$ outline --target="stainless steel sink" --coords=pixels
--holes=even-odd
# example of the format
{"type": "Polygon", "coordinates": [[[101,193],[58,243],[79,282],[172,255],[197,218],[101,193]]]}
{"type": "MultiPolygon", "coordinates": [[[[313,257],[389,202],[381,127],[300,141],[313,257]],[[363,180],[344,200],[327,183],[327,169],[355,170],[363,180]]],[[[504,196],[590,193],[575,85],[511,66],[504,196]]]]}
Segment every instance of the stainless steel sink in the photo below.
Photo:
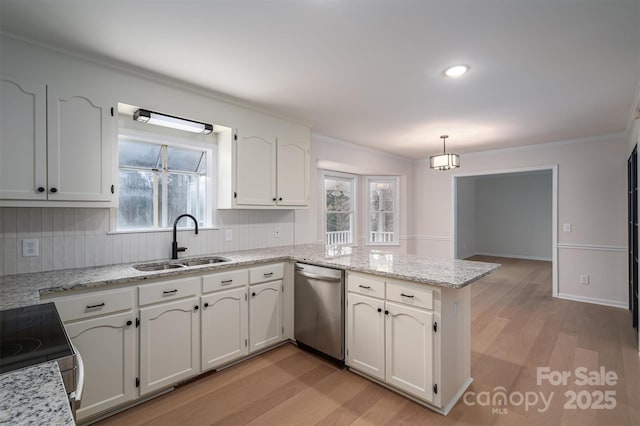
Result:
{"type": "Polygon", "coordinates": [[[188,260],[176,261],[161,263],[145,264],[135,265],[134,269],[144,272],[158,271],[175,269],[214,264],[226,262],[230,262],[230,259],[219,256],[212,256],[210,257],[188,260]]]}
{"type": "Polygon", "coordinates": [[[174,269],[183,268],[186,266],[182,264],[172,263],[164,263],[162,264],[151,264],[135,265],[133,268],[143,272],[157,271],[174,269]]]}
{"type": "Polygon", "coordinates": [[[198,266],[212,264],[228,262],[230,261],[230,259],[218,256],[214,256],[210,257],[183,261],[180,263],[187,267],[198,266]]]}

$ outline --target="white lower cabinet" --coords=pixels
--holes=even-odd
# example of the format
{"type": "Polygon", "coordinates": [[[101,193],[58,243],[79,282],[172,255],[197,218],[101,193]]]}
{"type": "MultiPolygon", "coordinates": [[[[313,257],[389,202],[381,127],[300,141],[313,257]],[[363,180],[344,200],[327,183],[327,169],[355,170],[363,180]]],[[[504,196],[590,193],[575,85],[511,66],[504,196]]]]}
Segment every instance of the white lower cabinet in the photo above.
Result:
{"type": "Polygon", "coordinates": [[[71,324],[64,325],[71,340],[81,355],[84,363],[85,373],[85,383],[81,407],[77,412],[77,419],[79,420],[132,400],[136,398],[135,373],[135,361],[137,357],[137,337],[134,314],[132,312],[85,320],[71,324]]]}
{"type": "Polygon", "coordinates": [[[248,355],[248,311],[247,290],[245,286],[235,289],[213,293],[202,297],[201,302],[202,310],[201,315],[202,371],[206,371],[242,357],[248,355]]]}
{"type": "Polygon", "coordinates": [[[350,366],[381,380],[385,380],[385,325],[384,304],[383,300],[357,294],[348,293],[347,334],[348,345],[347,356],[347,364],[350,366]]]}
{"type": "Polygon", "coordinates": [[[196,375],[200,372],[200,326],[199,303],[198,297],[193,297],[183,300],[160,304],[140,309],[140,394],[143,395],[163,388],[186,378],[196,375]]]}
{"type": "Polygon", "coordinates": [[[428,311],[390,302],[385,302],[385,333],[386,337],[385,366],[385,381],[403,390],[429,402],[433,402],[434,368],[434,342],[433,313],[428,311]]]}
{"type": "Polygon", "coordinates": [[[396,282],[386,284],[386,299],[382,298],[385,293],[385,280],[374,277],[364,277],[360,274],[350,274],[348,286],[349,292],[347,298],[347,353],[346,362],[349,367],[372,377],[430,404],[439,405],[439,400],[436,396],[437,343],[435,322],[438,315],[432,310],[420,307],[432,305],[435,292],[412,285],[406,287],[396,282]],[[362,282],[367,282],[366,288],[376,288],[377,297],[363,296],[360,291],[362,282]],[[395,292],[400,289],[397,296],[401,303],[397,302],[395,292]]]}
{"type": "Polygon", "coordinates": [[[283,336],[281,297],[282,280],[249,286],[249,321],[250,325],[249,330],[249,351],[254,352],[262,349],[281,341],[283,336]]]}

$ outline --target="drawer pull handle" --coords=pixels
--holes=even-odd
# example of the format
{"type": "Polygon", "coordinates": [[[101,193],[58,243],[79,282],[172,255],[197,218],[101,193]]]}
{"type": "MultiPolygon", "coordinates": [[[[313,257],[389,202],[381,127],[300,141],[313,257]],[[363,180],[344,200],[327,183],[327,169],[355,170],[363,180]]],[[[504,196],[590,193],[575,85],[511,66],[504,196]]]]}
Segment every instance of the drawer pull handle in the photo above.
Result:
{"type": "Polygon", "coordinates": [[[222,279],[221,284],[228,284],[233,282],[233,279],[228,279],[230,280],[223,280],[222,279]]]}
{"type": "Polygon", "coordinates": [[[367,290],[371,288],[370,286],[360,285],[358,286],[363,289],[367,289],[367,290]]]}
{"type": "Polygon", "coordinates": [[[178,293],[176,292],[179,290],[175,289],[173,290],[169,290],[163,291],[163,294],[166,295],[178,293]]]}
{"type": "Polygon", "coordinates": [[[402,293],[401,292],[401,296],[404,297],[410,298],[414,298],[414,295],[409,295],[402,293]]]}
{"type": "Polygon", "coordinates": [[[273,276],[275,274],[272,272],[268,272],[270,273],[265,273],[262,275],[266,278],[267,277],[273,276]]]}
{"type": "Polygon", "coordinates": [[[105,303],[103,302],[98,304],[92,305],[87,305],[86,309],[92,309],[101,307],[105,306],[105,303]]]}

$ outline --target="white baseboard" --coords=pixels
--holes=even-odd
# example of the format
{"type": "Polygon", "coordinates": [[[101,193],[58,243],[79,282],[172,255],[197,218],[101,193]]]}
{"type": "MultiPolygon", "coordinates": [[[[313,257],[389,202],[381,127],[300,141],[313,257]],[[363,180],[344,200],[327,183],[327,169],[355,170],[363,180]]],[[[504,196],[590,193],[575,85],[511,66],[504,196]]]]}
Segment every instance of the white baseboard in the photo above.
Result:
{"type": "Polygon", "coordinates": [[[558,298],[575,301],[595,304],[613,307],[624,309],[628,309],[628,303],[606,299],[594,298],[583,296],[562,293],[558,293],[558,298]]]}
{"type": "Polygon", "coordinates": [[[545,257],[529,256],[509,254],[494,253],[482,252],[475,253],[475,255],[477,255],[499,257],[511,258],[527,260],[548,261],[552,261],[552,257],[545,257]]]}

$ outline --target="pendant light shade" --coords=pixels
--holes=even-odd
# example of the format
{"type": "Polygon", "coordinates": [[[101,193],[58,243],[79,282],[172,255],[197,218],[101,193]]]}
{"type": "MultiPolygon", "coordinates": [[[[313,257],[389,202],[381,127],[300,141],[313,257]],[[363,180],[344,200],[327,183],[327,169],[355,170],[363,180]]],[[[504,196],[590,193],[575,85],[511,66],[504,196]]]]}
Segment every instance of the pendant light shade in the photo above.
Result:
{"type": "Polygon", "coordinates": [[[440,137],[443,141],[443,154],[435,155],[430,157],[430,166],[432,169],[443,170],[449,170],[460,166],[460,155],[451,153],[446,153],[446,139],[448,138],[447,134],[440,137]]]}

